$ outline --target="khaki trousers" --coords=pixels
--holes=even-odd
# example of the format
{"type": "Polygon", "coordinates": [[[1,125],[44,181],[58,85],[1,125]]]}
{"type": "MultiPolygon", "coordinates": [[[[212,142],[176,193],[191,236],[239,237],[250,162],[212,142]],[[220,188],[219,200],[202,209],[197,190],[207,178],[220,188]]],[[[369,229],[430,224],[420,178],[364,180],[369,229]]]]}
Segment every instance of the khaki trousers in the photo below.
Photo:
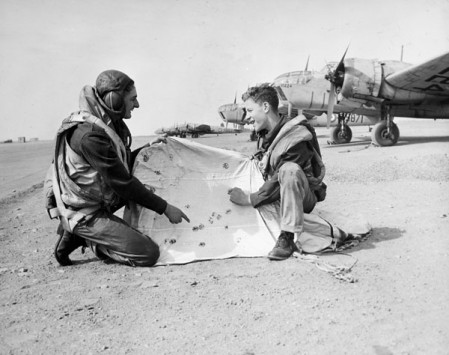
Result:
{"type": "Polygon", "coordinates": [[[281,221],[281,230],[294,233],[302,233],[304,226],[304,213],[310,213],[316,205],[317,199],[313,191],[310,189],[308,181],[302,169],[298,164],[290,162],[286,162],[281,167],[279,171],[278,178],[280,185],[280,199],[281,221]]]}

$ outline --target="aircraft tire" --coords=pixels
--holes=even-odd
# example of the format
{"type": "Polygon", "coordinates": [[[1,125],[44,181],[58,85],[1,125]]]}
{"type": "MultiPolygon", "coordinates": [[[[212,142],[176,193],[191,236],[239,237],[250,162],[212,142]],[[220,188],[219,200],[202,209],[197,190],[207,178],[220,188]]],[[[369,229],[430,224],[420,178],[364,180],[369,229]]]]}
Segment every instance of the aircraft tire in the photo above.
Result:
{"type": "Polygon", "coordinates": [[[398,126],[394,123],[392,123],[390,134],[388,134],[387,121],[384,120],[377,123],[372,131],[372,142],[379,146],[391,146],[397,143],[399,138],[400,134],[398,126]]]}
{"type": "Polygon", "coordinates": [[[341,125],[337,125],[331,129],[330,136],[331,140],[336,144],[341,144],[350,142],[352,138],[352,132],[351,128],[347,125],[346,124],[344,132],[342,131],[342,127],[341,125]]]}

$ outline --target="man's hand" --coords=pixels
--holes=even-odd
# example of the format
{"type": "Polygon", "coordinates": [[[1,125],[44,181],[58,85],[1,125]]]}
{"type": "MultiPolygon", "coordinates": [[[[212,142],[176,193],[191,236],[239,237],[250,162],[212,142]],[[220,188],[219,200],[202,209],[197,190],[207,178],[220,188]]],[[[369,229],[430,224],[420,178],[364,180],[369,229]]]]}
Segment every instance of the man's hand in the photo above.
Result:
{"type": "Polygon", "coordinates": [[[250,197],[249,193],[244,192],[241,188],[235,187],[228,190],[228,194],[230,195],[230,201],[238,205],[244,206],[248,206],[251,205],[250,197]]]}
{"type": "Polygon", "coordinates": [[[164,213],[164,214],[169,220],[172,224],[177,224],[182,222],[182,218],[183,218],[188,222],[190,223],[190,219],[178,208],[172,205],[168,204],[164,213]]]}

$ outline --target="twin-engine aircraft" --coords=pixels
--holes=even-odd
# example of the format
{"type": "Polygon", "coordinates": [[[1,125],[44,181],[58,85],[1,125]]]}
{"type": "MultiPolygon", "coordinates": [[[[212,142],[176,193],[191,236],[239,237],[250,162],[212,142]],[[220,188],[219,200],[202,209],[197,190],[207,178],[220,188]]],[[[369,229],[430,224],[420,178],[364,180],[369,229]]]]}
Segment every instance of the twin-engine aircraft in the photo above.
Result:
{"type": "MultiPolygon", "coordinates": [[[[353,58],[345,59],[346,51],[339,63],[330,63],[320,72],[306,70],[286,73],[277,77],[272,84],[277,91],[280,101],[280,112],[293,117],[300,111],[309,119],[327,112],[327,127],[335,125],[331,132],[331,140],[335,143],[346,143],[351,140],[352,134],[349,124],[373,125],[372,142],[380,146],[390,146],[396,144],[399,138],[399,128],[393,121],[394,117],[429,118],[449,118],[449,52],[417,65],[391,60],[387,61],[353,58]]],[[[222,117],[230,117],[229,111],[238,121],[247,123],[243,104],[228,104],[220,107],[219,112],[222,117]]]]}
{"type": "Polygon", "coordinates": [[[198,138],[200,135],[209,134],[239,133],[243,130],[236,128],[214,127],[206,124],[186,123],[181,125],[176,124],[170,127],[165,128],[163,127],[156,130],[154,134],[169,136],[174,136],[178,137],[185,138],[189,135],[193,138],[198,138]]]}

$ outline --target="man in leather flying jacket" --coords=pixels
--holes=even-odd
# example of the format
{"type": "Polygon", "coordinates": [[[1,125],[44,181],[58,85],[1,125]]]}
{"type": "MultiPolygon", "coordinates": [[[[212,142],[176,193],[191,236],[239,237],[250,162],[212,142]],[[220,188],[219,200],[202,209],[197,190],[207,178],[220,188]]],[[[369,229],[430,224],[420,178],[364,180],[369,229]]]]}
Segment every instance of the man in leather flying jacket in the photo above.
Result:
{"type": "Polygon", "coordinates": [[[72,265],[69,255],[79,247],[90,247],[97,257],[133,266],[150,266],[155,264],[159,257],[159,246],[149,237],[134,229],[113,213],[128,202],[132,201],[167,217],[171,223],[181,223],[183,219],[190,222],[182,210],[170,204],[144,185],[131,174],[134,159],[140,149],[131,152],[131,134],[123,119],[131,119],[133,109],[140,107],[134,81],[125,74],[116,70],[106,70],[99,75],[94,86],[85,86],[81,92],[79,102],[79,111],[74,112],[62,122],[57,134],[54,162],[46,180],[46,193],[47,209],[51,217],[59,219],[58,238],[54,252],[56,259],[61,266],[72,265]]]}

